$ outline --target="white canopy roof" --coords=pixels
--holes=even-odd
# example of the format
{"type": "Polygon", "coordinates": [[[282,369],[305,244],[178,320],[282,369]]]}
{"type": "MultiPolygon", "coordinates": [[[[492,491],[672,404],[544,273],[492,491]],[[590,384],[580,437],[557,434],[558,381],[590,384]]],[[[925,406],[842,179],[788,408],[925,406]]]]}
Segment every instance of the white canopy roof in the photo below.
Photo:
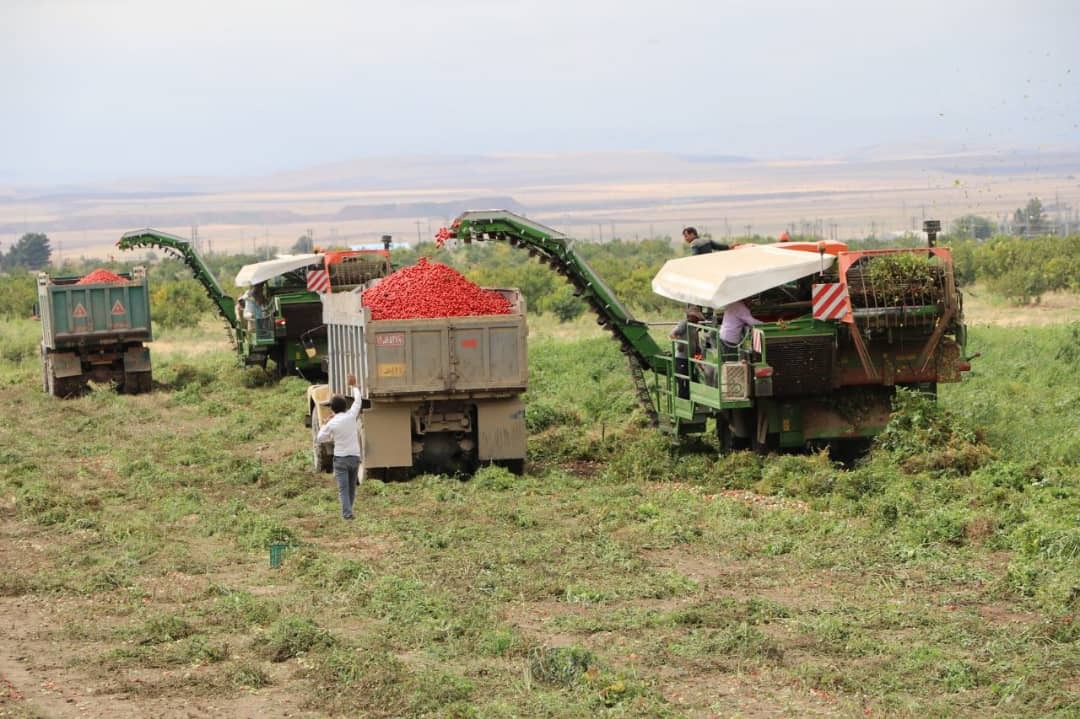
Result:
{"type": "Polygon", "coordinates": [[[276,259],[245,265],[239,270],[234,282],[238,287],[254,285],[290,271],[311,265],[321,265],[323,261],[323,254],[303,254],[301,255],[278,255],[276,259]]]}
{"type": "Polygon", "coordinates": [[[769,289],[831,267],[836,258],[832,255],[787,249],[774,245],[748,245],[731,250],[686,257],[667,261],[652,281],[652,288],[655,293],[668,298],[705,307],[720,309],[732,302],[747,298],[769,289]]]}

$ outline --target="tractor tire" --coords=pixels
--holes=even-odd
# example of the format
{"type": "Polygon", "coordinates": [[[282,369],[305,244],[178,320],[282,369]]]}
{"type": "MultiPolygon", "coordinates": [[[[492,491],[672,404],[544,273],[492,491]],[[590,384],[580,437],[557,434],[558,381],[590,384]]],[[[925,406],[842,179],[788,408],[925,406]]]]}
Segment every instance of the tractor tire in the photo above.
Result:
{"type": "Polygon", "coordinates": [[[279,381],[289,374],[286,361],[284,358],[284,348],[280,347],[275,347],[270,352],[268,356],[269,363],[265,359],[262,368],[276,380],[279,381]],[[269,368],[272,363],[272,370],[269,368]]]}
{"type": "Polygon", "coordinates": [[[842,464],[847,470],[855,467],[859,460],[869,453],[872,446],[873,440],[869,438],[850,438],[833,440],[828,447],[830,457],[833,461],[842,464]]]}
{"type": "Polygon", "coordinates": [[[46,391],[51,395],[58,398],[66,398],[78,393],[81,389],[82,380],[82,376],[70,378],[60,378],[55,376],[55,369],[50,357],[45,370],[46,391]]]}
{"type": "Polygon", "coordinates": [[[755,416],[752,410],[739,409],[726,411],[717,417],[717,432],[720,443],[721,453],[726,453],[751,449],[752,443],[751,435],[755,424],[755,416]],[[726,438],[722,434],[726,428],[726,438]],[[720,424],[724,424],[724,429],[721,428],[720,424]]]}
{"type": "Polygon", "coordinates": [[[716,431],[720,455],[727,455],[733,451],[733,433],[728,420],[724,414],[720,414],[716,419],[716,431]]]}
{"type": "Polygon", "coordinates": [[[524,475],[525,471],[525,459],[503,459],[501,460],[495,460],[493,463],[504,468],[512,474],[518,476],[524,475]]]}
{"type": "Polygon", "coordinates": [[[45,370],[45,389],[48,394],[55,397],[62,397],[63,395],[59,391],[58,380],[54,373],[54,369],[50,360],[47,360],[45,370]]]}
{"type": "Polygon", "coordinates": [[[381,467],[379,468],[371,468],[365,469],[365,473],[364,475],[366,480],[377,480],[383,482],[389,481],[389,469],[381,467]]]}
{"type": "Polygon", "coordinates": [[[767,416],[758,412],[753,415],[755,418],[755,428],[750,438],[751,442],[751,449],[760,456],[764,456],[779,450],[779,433],[767,433],[767,416]]]}
{"type": "Polygon", "coordinates": [[[123,375],[123,381],[120,387],[121,393],[132,395],[139,393],[139,377],[138,373],[130,372],[125,372],[123,375]]]}
{"type": "Polygon", "coordinates": [[[47,354],[42,346],[41,351],[42,373],[42,391],[46,393],[50,393],[49,375],[50,367],[47,354]]]}

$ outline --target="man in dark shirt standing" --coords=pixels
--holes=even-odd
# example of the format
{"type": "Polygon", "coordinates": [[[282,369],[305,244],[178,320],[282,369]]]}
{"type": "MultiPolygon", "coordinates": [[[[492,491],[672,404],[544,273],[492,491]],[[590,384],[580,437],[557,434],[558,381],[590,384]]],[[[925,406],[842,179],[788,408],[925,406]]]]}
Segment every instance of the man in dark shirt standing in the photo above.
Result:
{"type": "Polygon", "coordinates": [[[682,399],[689,399],[690,356],[692,340],[689,323],[699,323],[703,321],[703,315],[695,309],[690,309],[685,320],[680,321],[672,330],[669,335],[674,345],[675,369],[677,396],[682,399]]]}
{"type": "Polygon", "coordinates": [[[689,246],[693,255],[707,254],[715,250],[728,250],[731,248],[727,244],[715,242],[710,238],[700,238],[695,227],[685,227],[682,232],[684,240],[689,246]]]}

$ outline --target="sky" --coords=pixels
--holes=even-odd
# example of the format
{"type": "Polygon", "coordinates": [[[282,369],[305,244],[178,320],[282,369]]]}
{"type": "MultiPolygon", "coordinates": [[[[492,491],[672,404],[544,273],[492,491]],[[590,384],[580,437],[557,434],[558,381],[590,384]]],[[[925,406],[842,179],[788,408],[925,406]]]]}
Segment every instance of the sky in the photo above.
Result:
{"type": "Polygon", "coordinates": [[[875,146],[1080,147],[1080,4],[1071,0],[842,0],[797,2],[780,0],[295,0],[0,0],[0,181],[18,184],[177,176],[255,176],[366,157],[638,150],[777,158],[819,158],[875,146]]]}

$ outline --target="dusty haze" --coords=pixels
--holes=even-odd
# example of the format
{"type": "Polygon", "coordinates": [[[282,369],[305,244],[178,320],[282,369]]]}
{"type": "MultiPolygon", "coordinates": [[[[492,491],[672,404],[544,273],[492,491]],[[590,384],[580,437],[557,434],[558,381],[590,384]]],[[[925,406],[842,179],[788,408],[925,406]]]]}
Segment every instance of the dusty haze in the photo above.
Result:
{"type": "Polygon", "coordinates": [[[873,234],[882,237],[919,229],[923,219],[940,219],[944,224],[971,212],[1000,222],[1037,195],[1052,216],[1075,220],[1080,200],[1080,153],[1063,150],[898,154],[875,150],[852,156],[818,160],[787,161],[638,152],[375,158],[256,178],[182,179],[0,192],[0,240],[6,245],[28,231],[47,232],[58,256],[106,257],[123,231],[149,226],[187,237],[196,236],[203,251],[240,252],[285,250],[310,229],[319,245],[344,245],[376,242],[384,233],[405,244],[427,239],[464,209],[510,208],[583,240],[677,236],[682,226],[692,224],[718,237],[758,234],[774,236],[785,228],[844,240],[873,234]]]}

